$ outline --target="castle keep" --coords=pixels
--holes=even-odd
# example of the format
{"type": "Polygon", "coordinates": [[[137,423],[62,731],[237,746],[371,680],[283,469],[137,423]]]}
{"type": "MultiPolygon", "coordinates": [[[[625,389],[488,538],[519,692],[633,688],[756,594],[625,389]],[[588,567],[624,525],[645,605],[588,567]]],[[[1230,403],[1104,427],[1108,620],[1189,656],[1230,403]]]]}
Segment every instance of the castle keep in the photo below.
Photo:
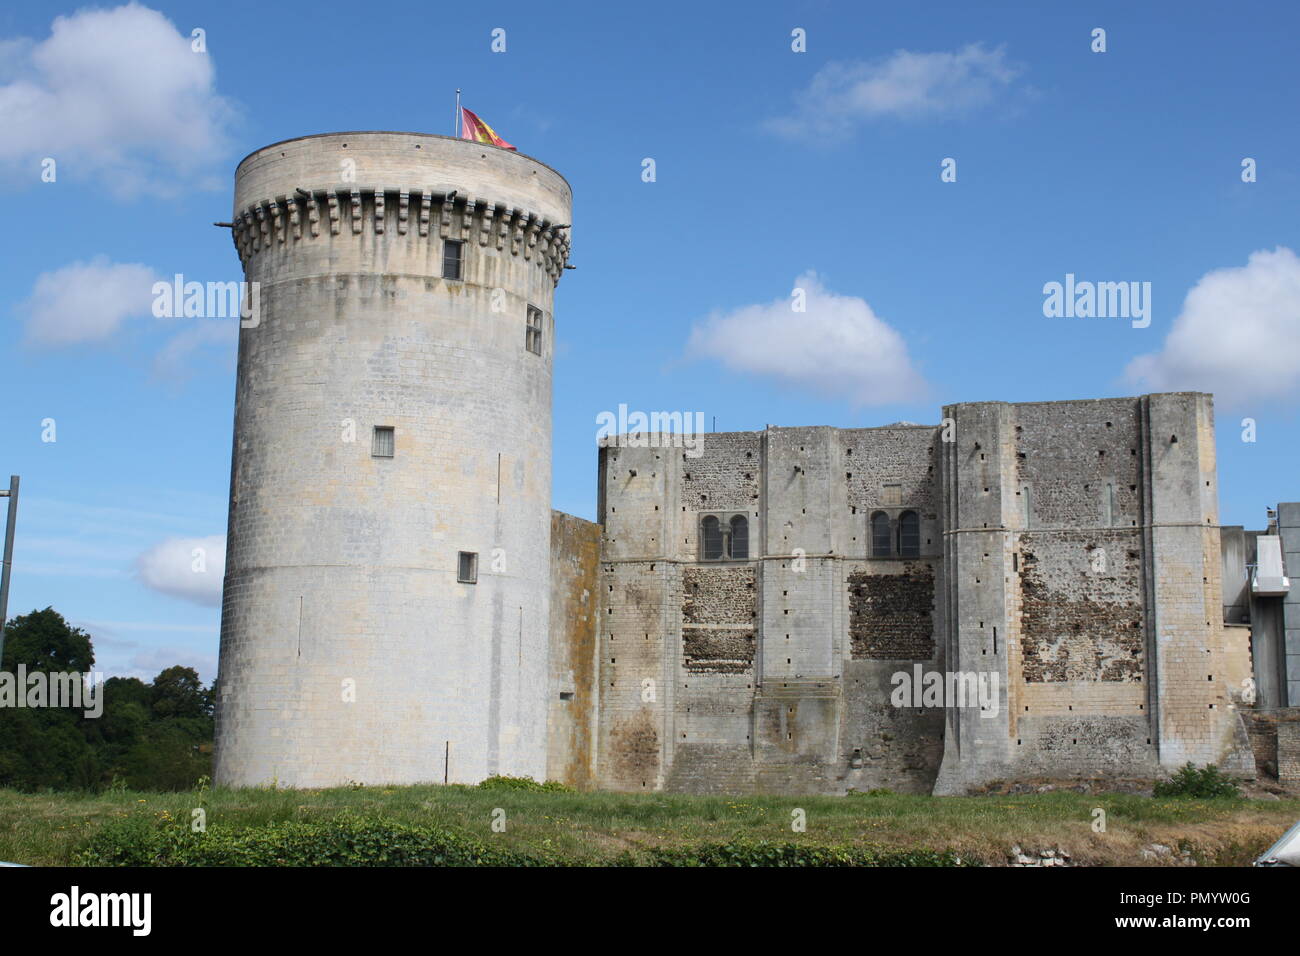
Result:
{"type": "Polygon", "coordinates": [[[999,779],[1157,776],[1189,761],[1255,773],[1241,710],[1252,673],[1249,628],[1224,625],[1212,400],[1200,392],[1052,403],[947,405],[938,424],[849,429],[815,427],[707,434],[686,450],[669,435],[617,435],[600,446],[597,523],[550,511],[552,295],[569,253],[570,188],[546,165],[499,148],[421,134],[347,133],[293,140],[252,153],[238,168],[234,236],[248,280],[261,283],[259,324],[241,330],[218,707],[216,779],[224,785],[473,782],[492,774],[526,774],[592,788],[710,792],[843,792],[850,789],[953,793],[999,779]]]}
{"type": "Polygon", "coordinates": [[[255,152],[238,165],[232,234],[248,281],[259,283],[261,315],[240,333],[219,684],[216,778],[225,784],[316,786],[346,782],[472,781],[494,774],[546,775],[553,292],[567,260],[571,189],[560,175],[537,161],[507,151],[444,137],[390,133],[346,133],[294,139],[255,152]]]}
{"type": "Polygon", "coordinates": [[[1253,762],[1237,708],[1251,662],[1245,636],[1223,627],[1211,399],[1185,393],[1080,402],[959,404],[943,408],[944,424],[844,430],[820,427],[706,435],[698,458],[664,447],[607,447],[601,450],[598,784],[625,789],[823,791],[885,787],[899,791],[951,793],[994,780],[1102,775],[1148,778],[1192,760],[1254,774],[1253,762]],[[993,696],[918,707],[915,693],[893,694],[918,674],[961,675],[993,696]],[[659,688],[651,701],[639,692],[647,677],[659,688]]]}

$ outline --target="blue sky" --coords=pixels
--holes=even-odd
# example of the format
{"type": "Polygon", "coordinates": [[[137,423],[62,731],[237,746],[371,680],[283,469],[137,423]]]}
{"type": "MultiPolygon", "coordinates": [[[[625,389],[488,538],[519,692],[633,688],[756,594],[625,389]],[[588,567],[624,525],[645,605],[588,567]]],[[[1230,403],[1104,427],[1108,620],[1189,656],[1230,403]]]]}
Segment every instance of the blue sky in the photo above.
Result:
{"type": "Polygon", "coordinates": [[[562,171],[574,188],[573,258],[556,297],[554,506],[594,517],[597,413],[618,409],[700,411],[721,430],[761,429],[765,424],[857,426],[938,420],[943,402],[1055,400],[1193,388],[1217,393],[1221,522],[1261,527],[1266,505],[1296,498],[1300,359],[1300,143],[1293,104],[1300,66],[1293,47],[1300,17],[1294,4],[1006,3],[497,4],[226,2],[89,8],[53,3],[7,5],[0,18],[0,150],[8,238],[0,264],[0,333],[5,357],[0,472],[22,474],[23,489],[10,615],[50,605],[93,632],[101,670],[147,677],[178,661],[215,677],[220,587],[194,587],[187,560],[196,538],[221,560],[233,415],[233,322],[153,318],[149,309],[152,276],[222,281],[241,278],[229,234],[210,223],[229,219],[234,165],[252,149],[293,136],[355,128],[450,132],[454,89],[510,143],[562,171]],[[1046,318],[1043,285],[1065,279],[1151,283],[1150,325],[1136,329],[1128,318],[1046,318]],[[809,295],[805,314],[789,307],[796,285],[809,295]],[[506,52],[491,52],[492,29],[505,29],[506,52]],[[940,180],[943,159],[956,159],[956,182],[940,180]],[[1242,159],[1256,160],[1256,182],[1242,182],[1242,159]],[[1245,417],[1255,419],[1256,441],[1240,440],[1245,417]],[[55,159],[56,181],[41,181],[44,158],[55,159]],[[1106,52],[1093,52],[1093,29],[1105,29],[1106,52]],[[792,50],[794,29],[806,30],[806,52],[792,50]],[[193,29],[203,29],[206,51],[192,50],[193,29]]]}

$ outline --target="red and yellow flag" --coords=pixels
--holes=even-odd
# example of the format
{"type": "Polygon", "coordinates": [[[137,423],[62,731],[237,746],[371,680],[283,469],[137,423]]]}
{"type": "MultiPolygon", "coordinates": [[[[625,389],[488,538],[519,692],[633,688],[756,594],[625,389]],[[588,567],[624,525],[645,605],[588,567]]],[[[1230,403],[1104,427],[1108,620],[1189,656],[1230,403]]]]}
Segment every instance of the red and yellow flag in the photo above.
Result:
{"type": "Polygon", "coordinates": [[[470,110],[462,107],[462,127],[461,138],[492,145],[510,150],[516,150],[514,146],[505,141],[485,122],[470,110]]]}

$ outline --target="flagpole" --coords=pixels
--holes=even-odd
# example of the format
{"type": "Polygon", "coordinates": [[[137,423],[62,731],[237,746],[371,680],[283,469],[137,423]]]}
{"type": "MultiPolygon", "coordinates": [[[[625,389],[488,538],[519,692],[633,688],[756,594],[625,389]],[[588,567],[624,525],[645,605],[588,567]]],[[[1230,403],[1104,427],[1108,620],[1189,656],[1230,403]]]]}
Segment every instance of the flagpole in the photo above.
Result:
{"type": "Polygon", "coordinates": [[[461,95],[461,88],[456,88],[456,101],[453,125],[453,137],[460,137],[460,131],[461,109],[460,105],[461,95]]]}

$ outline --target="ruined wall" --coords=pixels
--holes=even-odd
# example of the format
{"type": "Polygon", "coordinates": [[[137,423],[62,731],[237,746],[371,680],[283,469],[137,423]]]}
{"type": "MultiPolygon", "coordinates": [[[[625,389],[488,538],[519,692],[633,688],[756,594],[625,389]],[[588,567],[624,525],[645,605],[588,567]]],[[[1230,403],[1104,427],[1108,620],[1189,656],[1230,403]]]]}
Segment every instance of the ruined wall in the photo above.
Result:
{"type": "Polygon", "coordinates": [[[751,567],[706,566],[684,568],[682,621],[683,665],[687,673],[744,673],[752,671],[755,655],[755,622],[756,615],[755,570],[751,567]]]}
{"type": "Polygon", "coordinates": [[[672,448],[609,446],[601,448],[601,520],[603,528],[599,590],[598,652],[600,689],[597,758],[597,776],[602,789],[642,791],[660,789],[672,755],[667,747],[680,631],[680,571],[666,554],[678,530],[667,502],[676,496],[673,465],[683,452],[672,448]]]}
{"type": "Polygon", "coordinates": [[[745,792],[755,789],[751,742],[757,647],[757,568],[751,565],[734,565],[682,566],[681,652],[674,700],[671,774],[666,782],[666,789],[698,793],[745,792]]]}
{"type": "Polygon", "coordinates": [[[588,790],[595,786],[596,735],[598,710],[597,641],[600,541],[601,525],[553,510],[551,517],[551,586],[547,779],[588,790]]]}
{"type": "Polygon", "coordinates": [[[1182,393],[1130,399],[948,407],[944,415],[956,418],[956,441],[944,457],[948,523],[957,533],[945,555],[958,631],[952,638],[963,670],[989,658],[986,642],[971,635],[996,626],[1004,637],[1008,721],[993,732],[959,715],[949,715],[960,736],[946,752],[939,790],[954,793],[990,777],[1108,775],[1151,776],[1190,760],[1249,771],[1245,730],[1237,715],[1234,688],[1247,670],[1249,649],[1242,628],[1223,628],[1211,402],[1208,395],[1182,393]]]}
{"type": "Polygon", "coordinates": [[[1280,783],[1300,783],[1300,721],[1290,720],[1278,722],[1276,734],[1277,766],[1277,776],[1280,783]]]}
{"type": "Polygon", "coordinates": [[[1154,749],[1149,707],[1144,553],[1140,405],[1136,399],[1021,404],[1013,407],[1016,476],[1021,497],[1017,543],[1019,621],[1013,626],[1019,669],[1013,673],[1014,725],[1018,762],[1028,771],[1064,776],[1104,773],[1139,776],[1153,772],[1154,749]]]}
{"type": "Polygon", "coordinates": [[[1139,403],[1135,398],[1073,402],[1026,403],[1014,405],[1016,465],[1020,484],[1031,488],[1031,528],[1075,528],[1136,526],[1141,515],[1139,403]]]}
{"type": "Polygon", "coordinates": [[[908,562],[899,572],[891,574],[873,574],[863,570],[853,571],[848,577],[850,600],[849,630],[852,659],[903,660],[930,660],[934,655],[934,574],[931,566],[908,562]]]}
{"type": "Polygon", "coordinates": [[[759,497],[760,475],[762,467],[760,433],[709,433],[703,437],[703,453],[693,459],[682,453],[683,464],[678,503],[689,511],[707,511],[721,509],[750,510],[759,497]]]}
{"type": "Polygon", "coordinates": [[[902,791],[929,792],[942,748],[942,709],[893,706],[891,675],[919,660],[932,667],[942,658],[936,636],[943,617],[936,603],[940,538],[934,468],[936,428],[901,426],[843,432],[823,427],[703,435],[698,456],[676,449],[630,447],[615,438],[602,453],[602,509],[606,522],[602,569],[602,692],[600,777],[603,785],[624,789],[660,788],[693,792],[837,792],[883,786],[902,791]],[[869,516],[877,506],[895,518],[908,508],[921,515],[921,557],[869,558],[869,516]],[[699,522],[707,514],[744,514],[750,522],[749,555],[745,560],[702,561],[699,522]]]}
{"type": "MultiPolygon", "coordinates": [[[[1286,740],[1291,739],[1293,748],[1289,758],[1293,764],[1300,760],[1300,749],[1296,746],[1300,741],[1300,708],[1280,708],[1254,709],[1246,708],[1242,713],[1259,776],[1278,780],[1283,770],[1280,758],[1286,757],[1286,740]],[[1297,728],[1289,731],[1279,729],[1288,723],[1297,728]]],[[[1300,772],[1300,766],[1292,766],[1291,773],[1300,772]]]]}
{"type": "Polygon", "coordinates": [[[1145,650],[1141,578],[1140,536],[1134,531],[1097,529],[1086,534],[1051,538],[1024,533],[1019,536],[1021,607],[1021,678],[1028,683],[1079,681],[1142,681],[1145,650]]]}
{"type": "Polygon", "coordinates": [[[1195,393],[1169,393],[1140,398],[1144,418],[1145,458],[1150,464],[1144,513],[1149,516],[1147,593],[1157,695],[1154,706],[1161,768],[1170,773],[1189,761],[1198,764],[1214,763],[1230,772],[1253,775],[1255,768],[1244,726],[1237,713],[1238,676],[1250,651],[1241,628],[1225,628],[1222,619],[1222,552],[1218,529],[1213,410],[1211,396],[1195,393]]]}
{"type": "Polygon", "coordinates": [[[1251,666],[1243,628],[1222,628],[1208,396],[1154,396],[1147,399],[948,406],[943,427],[900,424],[877,429],[770,428],[760,433],[705,434],[698,458],[677,449],[609,448],[603,453],[602,692],[600,778],[604,786],[708,792],[839,792],[884,787],[905,792],[961,792],[998,777],[1153,776],[1176,755],[1217,756],[1232,766],[1248,749],[1231,690],[1251,666]],[[751,550],[744,560],[702,561],[699,522],[706,515],[746,514],[751,550]],[[936,704],[893,692],[931,674],[961,677],[984,695],[936,704]],[[919,556],[902,556],[900,528],[908,510],[919,515],[919,556]],[[872,555],[871,515],[883,512],[890,522],[890,554],[872,555]],[[1169,428],[1188,436],[1175,454],[1155,447],[1153,435],[1169,428]]]}
{"type": "Polygon", "coordinates": [[[937,502],[937,457],[938,429],[932,426],[898,426],[884,428],[839,430],[837,436],[842,449],[848,503],[859,511],[905,506],[934,513],[937,502]],[[897,484],[897,499],[887,488],[897,484]]]}
{"type": "Polygon", "coordinates": [[[945,754],[938,792],[960,792],[990,779],[1040,776],[1149,775],[1155,769],[1146,662],[1149,637],[1146,619],[1139,404],[1135,398],[1097,401],[949,406],[944,415],[955,419],[955,440],[944,460],[948,527],[957,530],[946,550],[951,602],[960,627],[950,638],[962,672],[994,669],[1005,684],[1004,710],[990,720],[970,712],[949,714],[950,730],[958,738],[945,754]]]}
{"type": "Polygon", "coordinates": [[[844,561],[844,589],[848,609],[847,652],[843,667],[843,709],[839,761],[840,789],[868,790],[879,787],[899,792],[930,793],[943,751],[944,711],[942,706],[914,706],[913,685],[924,686],[924,675],[944,672],[942,651],[941,564],[932,559],[844,561]]]}
{"type": "Polygon", "coordinates": [[[949,706],[944,713],[945,730],[943,759],[935,785],[935,793],[963,793],[970,784],[1007,776],[1016,759],[1015,721],[1023,705],[1007,675],[1016,673],[1019,589],[1013,584],[1017,566],[1013,536],[1023,504],[1015,467],[1014,420],[1011,407],[999,402],[944,407],[945,438],[940,447],[944,530],[943,543],[943,603],[948,624],[943,639],[947,670],[999,682],[997,708],[992,713],[978,708],[949,706]]]}

